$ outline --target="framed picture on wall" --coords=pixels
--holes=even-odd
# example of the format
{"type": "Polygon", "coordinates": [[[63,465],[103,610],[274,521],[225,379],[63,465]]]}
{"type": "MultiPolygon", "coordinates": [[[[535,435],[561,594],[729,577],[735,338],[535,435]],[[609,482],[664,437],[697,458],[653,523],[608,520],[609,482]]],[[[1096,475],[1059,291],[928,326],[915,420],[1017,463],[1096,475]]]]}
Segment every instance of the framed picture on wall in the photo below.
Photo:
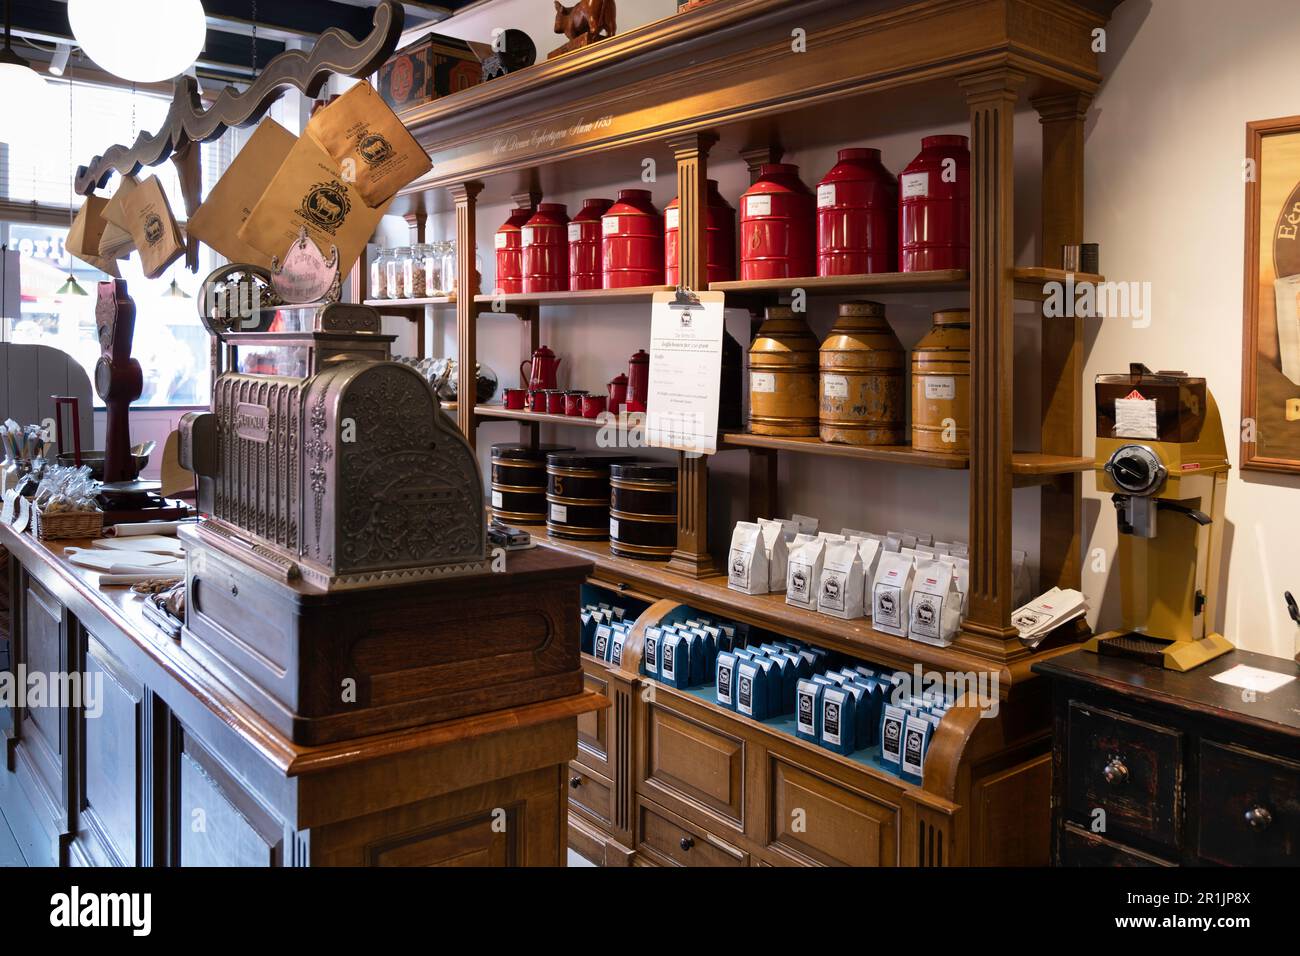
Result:
{"type": "Polygon", "coordinates": [[[1241,450],[1242,468],[1300,474],[1300,116],[1251,122],[1247,127],[1244,324],[1241,450]]]}

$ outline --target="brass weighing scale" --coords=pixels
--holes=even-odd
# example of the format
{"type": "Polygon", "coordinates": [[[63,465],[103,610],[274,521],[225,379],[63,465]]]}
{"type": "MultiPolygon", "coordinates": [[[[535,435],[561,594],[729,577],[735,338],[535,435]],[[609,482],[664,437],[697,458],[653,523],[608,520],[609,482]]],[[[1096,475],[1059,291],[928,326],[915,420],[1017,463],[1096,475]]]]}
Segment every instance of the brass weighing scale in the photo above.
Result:
{"type": "Polygon", "coordinates": [[[1096,383],[1097,424],[1096,469],[1099,488],[1111,491],[1120,533],[1116,566],[1121,576],[1123,627],[1088,640],[1083,649],[1101,654],[1133,657],[1174,671],[1187,671],[1235,649],[1225,636],[1211,630],[1218,599],[1228,459],[1219,410],[1203,379],[1177,372],[1153,372],[1137,363],[1125,374],[1099,376],[1096,383]]]}

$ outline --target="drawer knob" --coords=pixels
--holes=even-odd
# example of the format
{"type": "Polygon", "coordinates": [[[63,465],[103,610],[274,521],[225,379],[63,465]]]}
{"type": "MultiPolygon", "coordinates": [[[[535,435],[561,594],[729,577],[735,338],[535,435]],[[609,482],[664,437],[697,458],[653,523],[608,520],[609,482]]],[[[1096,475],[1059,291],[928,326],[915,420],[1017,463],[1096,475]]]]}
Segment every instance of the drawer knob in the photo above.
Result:
{"type": "Polygon", "coordinates": [[[693,837],[685,836],[680,839],[679,844],[680,848],[684,851],[689,851],[695,844],[693,837]]]}
{"type": "Polygon", "coordinates": [[[1128,768],[1118,756],[1111,758],[1104,767],[1102,772],[1104,778],[1107,783],[1113,786],[1119,785],[1127,781],[1129,774],[1128,768]]]}
{"type": "Polygon", "coordinates": [[[1262,831],[1268,828],[1271,824],[1273,820],[1271,812],[1263,805],[1255,805],[1245,813],[1245,820],[1255,831],[1262,831]]]}
{"type": "Polygon", "coordinates": [[[580,787],[582,781],[580,776],[575,775],[569,779],[569,784],[571,788],[576,789],[580,787]]]}

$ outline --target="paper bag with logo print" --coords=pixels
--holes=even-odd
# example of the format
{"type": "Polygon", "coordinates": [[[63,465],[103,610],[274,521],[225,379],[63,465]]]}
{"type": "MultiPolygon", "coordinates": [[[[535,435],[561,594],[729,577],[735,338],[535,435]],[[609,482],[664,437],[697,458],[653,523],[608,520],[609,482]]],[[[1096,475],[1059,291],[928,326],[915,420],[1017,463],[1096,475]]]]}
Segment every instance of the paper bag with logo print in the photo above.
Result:
{"type": "Polygon", "coordinates": [[[327,258],[332,245],[338,249],[340,275],[346,275],[373,234],[388,205],[373,209],[365,203],[354,184],[346,182],[337,163],[307,135],[298,139],[273,179],[238,232],[238,238],[265,254],[282,260],[303,227],[327,258]]]}
{"type": "Polygon", "coordinates": [[[126,217],[126,226],[140,254],[142,270],[147,278],[156,278],[185,251],[185,244],[159,180],[156,176],[150,176],[131,191],[122,201],[122,209],[126,217]]]}
{"type": "Polygon", "coordinates": [[[134,241],[127,227],[128,221],[124,208],[125,199],[140,183],[134,176],[123,176],[114,194],[109,200],[104,210],[104,216],[108,223],[100,243],[100,254],[105,257],[127,258],[135,248],[134,241]]]}
{"type": "Polygon", "coordinates": [[[429,158],[386,102],[367,82],[359,82],[333,102],[317,111],[309,120],[305,130],[340,166],[353,181],[366,204],[373,207],[388,202],[399,190],[432,168],[429,158]]]}
{"type": "MultiPolygon", "coordinates": [[[[287,157],[297,139],[290,131],[269,118],[260,123],[188,222],[186,231],[232,262],[252,264],[270,269],[272,256],[238,239],[239,230],[287,157]]],[[[282,258],[288,246],[273,253],[282,258]]]]}

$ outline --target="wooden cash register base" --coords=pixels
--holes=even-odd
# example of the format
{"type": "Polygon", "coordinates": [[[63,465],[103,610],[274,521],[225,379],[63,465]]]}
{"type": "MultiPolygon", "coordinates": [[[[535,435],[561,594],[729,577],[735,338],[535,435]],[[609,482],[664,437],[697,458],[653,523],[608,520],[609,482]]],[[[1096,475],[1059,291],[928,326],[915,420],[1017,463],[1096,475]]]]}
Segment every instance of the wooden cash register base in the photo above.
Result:
{"type": "Polygon", "coordinates": [[[320,746],[296,745],[142,616],[139,597],[124,589],[98,590],[91,575],[61,558],[62,546],[88,544],[79,540],[44,543],[0,526],[0,545],[10,550],[12,665],[33,672],[82,672],[102,682],[102,713],[88,720],[82,707],[1,709],[0,810],[31,865],[565,865],[567,762],[576,752],[578,720],[592,720],[607,702],[591,691],[320,746]]]}

